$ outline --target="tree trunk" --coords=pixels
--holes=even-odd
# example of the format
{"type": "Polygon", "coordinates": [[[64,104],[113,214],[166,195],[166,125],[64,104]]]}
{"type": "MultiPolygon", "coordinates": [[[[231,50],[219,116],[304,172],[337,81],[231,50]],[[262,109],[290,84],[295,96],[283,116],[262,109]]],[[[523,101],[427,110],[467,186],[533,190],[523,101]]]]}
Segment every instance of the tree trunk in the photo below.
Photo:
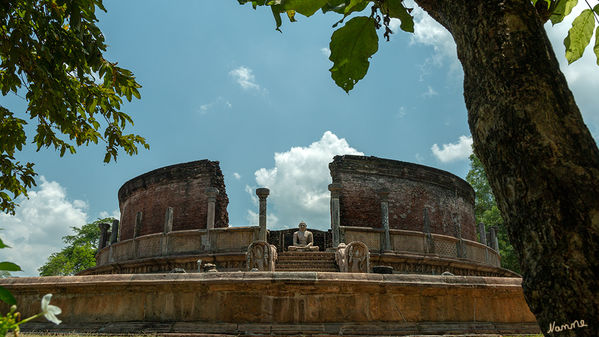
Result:
{"type": "Polygon", "coordinates": [[[525,297],[543,332],[547,336],[551,325],[573,327],[560,332],[555,330],[551,336],[599,336],[599,151],[585,124],[558,64],[541,22],[529,0],[484,1],[462,0],[415,0],[419,5],[450,31],[456,41],[458,54],[464,70],[464,93],[475,152],[483,163],[503,217],[507,224],[510,238],[520,259],[525,297]],[[586,327],[570,324],[583,319],[586,327]]]}

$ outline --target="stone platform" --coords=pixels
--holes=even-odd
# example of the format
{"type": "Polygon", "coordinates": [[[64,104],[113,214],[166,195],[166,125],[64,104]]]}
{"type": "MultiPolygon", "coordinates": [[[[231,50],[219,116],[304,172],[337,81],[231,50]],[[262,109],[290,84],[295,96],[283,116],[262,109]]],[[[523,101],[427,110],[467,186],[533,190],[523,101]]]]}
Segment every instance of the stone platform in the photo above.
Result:
{"type": "MultiPolygon", "coordinates": [[[[538,327],[524,300],[520,278],[362,274],[318,272],[219,272],[214,273],[160,274],[129,274],[59,277],[41,277],[0,279],[0,285],[9,289],[18,300],[18,309],[25,318],[38,312],[41,298],[45,293],[53,293],[52,303],[61,307],[63,312],[59,317],[65,322],[58,326],[42,320],[23,326],[24,330],[71,331],[113,333],[180,333],[246,335],[266,334],[271,335],[388,335],[497,334],[538,333],[538,327]]],[[[6,306],[0,306],[0,312],[7,310],[6,306]]]]}

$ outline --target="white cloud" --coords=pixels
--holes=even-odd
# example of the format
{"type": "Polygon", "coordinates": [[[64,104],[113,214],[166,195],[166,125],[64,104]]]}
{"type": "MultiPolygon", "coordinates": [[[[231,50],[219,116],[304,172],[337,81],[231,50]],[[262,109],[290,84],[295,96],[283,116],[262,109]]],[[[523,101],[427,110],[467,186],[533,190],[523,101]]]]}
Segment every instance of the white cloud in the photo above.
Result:
{"type": "Polygon", "coordinates": [[[424,162],[424,158],[420,153],[416,153],[415,156],[416,161],[420,164],[422,164],[424,162]]]}
{"type": "MultiPolygon", "coordinates": [[[[279,223],[279,220],[277,216],[271,212],[268,212],[268,206],[267,208],[267,228],[292,228],[288,225],[283,225],[282,227],[279,223]]],[[[246,218],[250,226],[258,226],[259,224],[259,214],[251,210],[248,210],[247,213],[246,218]]]]}
{"type": "Polygon", "coordinates": [[[78,200],[71,201],[67,199],[66,190],[58,183],[53,181],[49,182],[43,176],[39,178],[41,182],[38,189],[29,192],[29,199],[19,199],[19,205],[14,216],[0,213],[0,225],[3,229],[0,233],[4,242],[13,248],[1,249],[2,256],[0,260],[13,262],[21,266],[24,272],[14,272],[13,276],[33,276],[38,275],[37,269],[47,261],[48,256],[52,253],[60,251],[64,246],[62,237],[71,233],[71,227],[79,227],[87,223],[87,205],[84,201],[78,200]]]}
{"type": "Polygon", "coordinates": [[[472,152],[472,144],[473,142],[472,137],[460,136],[459,141],[456,143],[443,144],[441,150],[437,144],[433,144],[431,148],[433,153],[441,162],[445,163],[454,161],[459,160],[468,159],[468,158],[472,152]]]}
{"type": "Polygon", "coordinates": [[[235,172],[234,171],[233,175],[235,179],[239,180],[241,179],[241,175],[239,173],[235,172]]]}
{"type": "Polygon", "coordinates": [[[241,66],[231,71],[230,70],[229,75],[232,76],[243,89],[247,90],[251,89],[260,90],[260,86],[256,82],[253,73],[252,69],[244,66],[241,66]]]}
{"type": "Polygon", "coordinates": [[[219,109],[220,107],[221,111],[223,108],[228,109],[232,108],[232,104],[227,100],[220,96],[213,101],[209,103],[204,104],[199,106],[199,114],[204,115],[211,111],[215,109],[219,109]]]}
{"type": "Polygon", "coordinates": [[[427,89],[422,95],[425,98],[429,98],[439,94],[430,86],[428,86],[427,89]]]}
{"type": "MultiPolygon", "coordinates": [[[[413,44],[418,44],[433,47],[433,55],[425,59],[424,63],[421,67],[424,74],[429,74],[431,66],[439,67],[447,63],[452,73],[459,69],[459,62],[457,56],[456,45],[450,33],[442,25],[437,22],[412,1],[407,1],[405,6],[415,8],[412,12],[414,19],[414,33],[411,40],[413,44]]],[[[398,32],[401,21],[397,19],[392,19],[390,23],[390,27],[394,32],[398,32]]]]}
{"type": "MultiPolygon", "coordinates": [[[[328,165],[335,155],[349,154],[360,155],[364,154],[349,146],[345,139],[339,138],[330,131],[326,131],[320,140],[313,143],[306,147],[293,147],[288,151],[274,154],[275,166],[269,169],[261,168],[255,172],[257,186],[270,188],[270,193],[268,200],[268,213],[276,216],[278,228],[283,228],[287,226],[294,227],[303,219],[309,227],[321,229],[330,229],[329,202],[330,193],[327,186],[331,181],[328,165]]],[[[247,186],[246,191],[250,194],[257,206],[254,189],[247,186]]],[[[253,217],[251,210],[248,215],[253,217]]]]}
{"type": "Polygon", "coordinates": [[[321,53],[328,58],[330,56],[331,52],[329,48],[328,47],[324,47],[320,49],[321,53]]]}
{"type": "Polygon", "coordinates": [[[400,107],[395,115],[396,118],[400,119],[406,116],[407,114],[406,108],[404,106],[400,106],[400,107]]]}
{"type": "Polygon", "coordinates": [[[101,211],[99,214],[99,218],[102,218],[100,219],[111,217],[116,219],[119,220],[121,214],[119,209],[116,209],[109,213],[106,211],[101,211]]]}

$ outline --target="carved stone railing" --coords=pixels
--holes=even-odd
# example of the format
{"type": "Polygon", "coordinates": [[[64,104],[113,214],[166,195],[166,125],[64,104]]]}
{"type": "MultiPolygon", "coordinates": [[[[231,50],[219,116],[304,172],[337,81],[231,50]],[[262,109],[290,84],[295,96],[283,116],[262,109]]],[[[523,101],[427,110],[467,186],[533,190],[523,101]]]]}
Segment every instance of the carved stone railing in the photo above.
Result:
{"type": "MultiPolygon", "coordinates": [[[[454,259],[466,262],[471,261],[478,264],[494,267],[500,267],[500,256],[498,252],[487,246],[477,242],[472,241],[439,234],[429,234],[422,232],[390,229],[390,245],[391,251],[395,254],[405,254],[454,259]]],[[[384,229],[361,227],[340,226],[340,236],[342,242],[362,241],[369,247],[371,253],[383,253],[384,249],[385,235],[384,229]]]]}
{"type": "Polygon", "coordinates": [[[142,259],[161,257],[189,255],[245,253],[252,242],[258,239],[259,227],[236,227],[194,230],[186,230],[145,235],[115,243],[98,251],[96,258],[96,265],[100,266],[142,259]]]}

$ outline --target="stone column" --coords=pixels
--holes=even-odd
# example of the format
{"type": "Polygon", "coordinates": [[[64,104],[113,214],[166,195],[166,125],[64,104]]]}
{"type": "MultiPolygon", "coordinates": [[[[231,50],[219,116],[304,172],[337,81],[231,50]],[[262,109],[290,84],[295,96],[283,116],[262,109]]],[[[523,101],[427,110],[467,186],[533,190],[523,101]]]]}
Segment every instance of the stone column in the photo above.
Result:
{"type": "Polygon", "coordinates": [[[101,223],[98,225],[100,229],[100,238],[98,248],[99,250],[105,248],[108,238],[108,230],[110,227],[111,226],[107,223],[101,223]]]}
{"type": "Polygon", "coordinates": [[[431,231],[430,220],[428,214],[428,208],[424,208],[423,213],[423,230],[425,237],[425,252],[428,253],[434,253],[435,251],[435,247],[434,240],[432,236],[431,231]]]}
{"type": "Polygon", "coordinates": [[[138,237],[140,235],[141,231],[143,214],[142,212],[137,212],[136,216],[136,220],[134,230],[134,238],[138,237]]]}
{"type": "Polygon", "coordinates": [[[391,242],[390,235],[389,220],[388,201],[389,189],[383,189],[378,192],[381,202],[381,210],[382,226],[384,230],[384,240],[383,244],[381,248],[385,251],[391,251],[391,242]]]}
{"type": "Polygon", "coordinates": [[[165,213],[164,232],[165,234],[171,232],[172,230],[173,224],[173,220],[174,212],[172,207],[168,207],[165,213]]]}
{"type": "Polygon", "coordinates": [[[118,241],[119,225],[119,220],[113,220],[112,225],[111,232],[110,243],[111,245],[116,243],[118,241]]]}
{"type": "Polygon", "coordinates": [[[260,227],[259,240],[263,241],[267,241],[267,233],[266,228],[267,224],[267,204],[266,200],[269,194],[269,188],[256,188],[256,193],[259,198],[259,225],[260,227]]]}
{"type": "Polygon", "coordinates": [[[219,191],[217,188],[213,187],[210,187],[206,188],[205,192],[207,196],[207,201],[208,205],[207,206],[207,229],[213,229],[215,224],[215,212],[216,196],[218,195],[219,191]]]}
{"type": "Polygon", "coordinates": [[[485,228],[485,224],[481,222],[481,223],[478,224],[478,228],[480,237],[480,243],[484,245],[487,245],[486,234],[485,228]]]}
{"type": "Polygon", "coordinates": [[[493,227],[490,228],[490,241],[489,243],[491,248],[498,252],[498,241],[496,233],[497,228],[493,226],[493,227]]]}
{"type": "Polygon", "coordinates": [[[330,206],[331,218],[332,240],[333,248],[337,248],[340,242],[340,197],[341,185],[337,183],[328,184],[328,188],[331,193],[330,206]]]}

